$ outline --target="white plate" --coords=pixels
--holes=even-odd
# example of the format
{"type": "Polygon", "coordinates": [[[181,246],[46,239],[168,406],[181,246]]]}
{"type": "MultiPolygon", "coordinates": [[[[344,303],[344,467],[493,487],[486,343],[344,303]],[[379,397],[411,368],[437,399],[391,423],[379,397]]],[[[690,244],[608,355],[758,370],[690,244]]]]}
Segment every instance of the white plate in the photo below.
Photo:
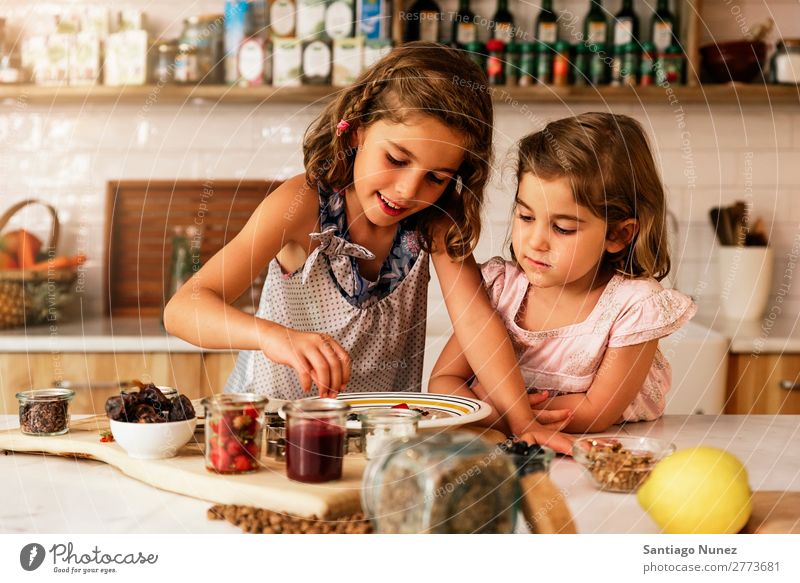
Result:
{"type": "MultiPolygon", "coordinates": [[[[336,398],[345,401],[352,407],[350,413],[360,413],[368,409],[383,408],[389,408],[402,403],[407,404],[410,409],[418,408],[429,411],[429,415],[421,417],[419,428],[433,428],[453,426],[476,422],[488,416],[491,412],[491,406],[482,401],[459,396],[424,393],[396,392],[367,392],[363,393],[341,393],[336,398]]],[[[360,421],[355,420],[346,422],[349,429],[359,429],[361,425],[360,421]]],[[[281,406],[279,413],[281,417],[285,418],[285,412],[281,406]]],[[[317,399],[320,397],[312,397],[309,399],[317,399]]]]}

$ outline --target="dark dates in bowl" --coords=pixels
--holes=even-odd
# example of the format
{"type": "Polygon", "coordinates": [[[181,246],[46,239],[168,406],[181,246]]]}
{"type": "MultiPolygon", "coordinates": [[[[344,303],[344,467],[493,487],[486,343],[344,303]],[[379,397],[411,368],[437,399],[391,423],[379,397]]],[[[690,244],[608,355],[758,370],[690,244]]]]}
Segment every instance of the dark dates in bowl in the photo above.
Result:
{"type": "Polygon", "coordinates": [[[138,392],[127,392],[108,398],[105,407],[106,413],[110,420],[111,431],[115,440],[132,458],[143,459],[161,459],[175,456],[178,450],[192,438],[197,421],[192,403],[185,395],[179,395],[173,399],[168,399],[159,388],[152,384],[143,386],[138,392]]]}

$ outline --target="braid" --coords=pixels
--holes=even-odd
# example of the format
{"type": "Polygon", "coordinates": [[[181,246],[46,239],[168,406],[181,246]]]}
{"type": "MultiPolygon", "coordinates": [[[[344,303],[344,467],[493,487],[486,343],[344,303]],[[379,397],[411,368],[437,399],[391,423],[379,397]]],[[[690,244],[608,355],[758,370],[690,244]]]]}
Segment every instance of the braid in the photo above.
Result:
{"type": "Polygon", "coordinates": [[[352,123],[354,122],[361,123],[361,119],[367,114],[369,103],[376,98],[385,87],[385,82],[391,79],[396,69],[392,66],[385,69],[382,75],[376,75],[374,79],[364,85],[360,96],[353,101],[345,110],[341,119],[352,123]]]}

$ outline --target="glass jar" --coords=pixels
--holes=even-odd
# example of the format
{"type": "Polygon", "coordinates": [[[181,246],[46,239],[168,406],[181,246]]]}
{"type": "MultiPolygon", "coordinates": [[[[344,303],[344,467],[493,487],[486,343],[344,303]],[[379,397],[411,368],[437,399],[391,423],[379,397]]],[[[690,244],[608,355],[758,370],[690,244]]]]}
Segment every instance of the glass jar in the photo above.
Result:
{"type": "Polygon", "coordinates": [[[259,469],[259,464],[264,416],[264,409],[268,401],[266,397],[252,393],[227,393],[206,398],[202,400],[205,411],[205,462],[207,470],[223,474],[233,474],[254,472],[259,469]]]}
{"type": "Polygon", "coordinates": [[[519,503],[519,486],[513,460],[498,447],[490,444],[471,432],[453,430],[436,434],[423,433],[411,438],[395,440],[386,444],[381,456],[370,461],[365,469],[362,486],[362,507],[372,520],[376,533],[510,533],[514,531],[519,503]]]}
{"type": "Polygon", "coordinates": [[[294,401],[284,406],[286,417],[286,457],[287,475],[290,479],[302,482],[317,483],[341,479],[346,435],[346,418],[351,405],[335,399],[310,399],[294,401]]]}
{"type": "Polygon", "coordinates": [[[362,430],[362,450],[368,460],[377,456],[384,445],[394,439],[410,437],[416,435],[421,414],[417,411],[402,409],[374,409],[360,415],[362,430]]]}
{"type": "Polygon", "coordinates": [[[219,14],[203,15],[186,18],[180,40],[180,44],[194,47],[196,57],[198,73],[198,82],[205,84],[221,82],[221,76],[224,67],[220,64],[223,48],[223,15],[219,14]]]}
{"type": "Polygon", "coordinates": [[[69,404],[76,394],[73,390],[61,388],[49,388],[24,391],[16,393],[19,404],[19,420],[21,432],[28,435],[47,436],[61,435],[68,432],[70,419],[69,404]]]}
{"type": "Polygon", "coordinates": [[[285,423],[278,413],[267,413],[265,417],[266,433],[266,457],[278,461],[285,461],[286,444],[285,439],[285,423]]]}
{"type": "Polygon", "coordinates": [[[156,45],[155,56],[155,62],[153,66],[153,82],[157,84],[168,84],[174,82],[175,63],[178,47],[176,40],[162,41],[156,45]]]}
{"type": "Polygon", "coordinates": [[[200,71],[198,63],[197,48],[188,44],[183,43],[178,46],[178,51],[175,59],[174,76],[175,83],[190,84],[196,84],[200,79],[200,71]]]}
{"type": "Polygon", "coordinates": [[[771,79],[773,83],[797,85],[800,84],[800,39],[783,39],[777,44],[776,49],[771,62],[771,79]]]}

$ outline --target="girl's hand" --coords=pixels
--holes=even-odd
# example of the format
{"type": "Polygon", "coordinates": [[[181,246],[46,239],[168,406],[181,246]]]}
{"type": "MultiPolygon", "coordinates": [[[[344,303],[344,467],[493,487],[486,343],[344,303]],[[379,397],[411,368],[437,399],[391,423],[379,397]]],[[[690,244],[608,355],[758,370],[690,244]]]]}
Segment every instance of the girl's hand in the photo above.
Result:
{"type": "Polygon", "coordinates": [[[525,441],[530,444],[538,444],[545,445],[551,448],[555,451],[567,455],[572,455],[572,445],[575,440],[575,438],[540,425],[538,423],[534,423],[522,434],[518,436],[519,439],[525,441]]]}
{"type": "Polygon", "coordinates": [[[317,385],[321,397],[333,397],[347,385],[351,372],[351,361],[347,352],[332,338],[325,334],[297,331],[278,325],[275,330],[261,335],[260,350],[273,362],[290,366],[296,370],[303,392],[310,392],[312,381],[317,385]]]}
{"type": "Polygon", "coordinates": [[[562,431],[569,423],[573,415],[572,409],[565,409],[549,410],[542,407],[542,404],[546,402],[550,396],[547,390],[527,395],[535,419],[543,428],[555,431],[562,431]]]}

